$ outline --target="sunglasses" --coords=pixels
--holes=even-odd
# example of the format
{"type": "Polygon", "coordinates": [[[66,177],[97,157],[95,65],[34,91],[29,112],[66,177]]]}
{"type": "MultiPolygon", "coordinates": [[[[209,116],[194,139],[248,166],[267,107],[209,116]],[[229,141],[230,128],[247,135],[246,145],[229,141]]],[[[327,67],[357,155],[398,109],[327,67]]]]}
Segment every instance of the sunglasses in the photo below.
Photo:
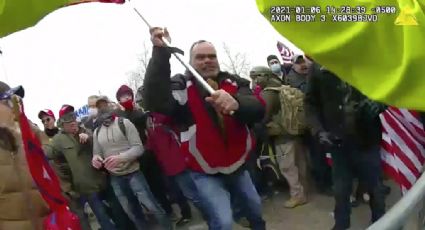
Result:
{"type": "Polygon", "coordinates": [[[45,118],[47,119],[43,119],[41,120],[43,124],[45,124],[51,121],[51,118],[45,118]]]}

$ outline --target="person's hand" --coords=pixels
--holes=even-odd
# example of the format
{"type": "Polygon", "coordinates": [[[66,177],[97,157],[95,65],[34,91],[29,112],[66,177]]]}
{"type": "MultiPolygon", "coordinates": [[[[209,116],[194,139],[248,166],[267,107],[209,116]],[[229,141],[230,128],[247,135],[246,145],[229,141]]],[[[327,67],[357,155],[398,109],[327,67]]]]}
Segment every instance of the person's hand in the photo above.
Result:
{"type": "Polygon", "coordinates": [[[104,165],[107,170],[111,170],[117,167],[117,166],[125,161],[122,157],[121,155],[112,155],[114,156],[110,156],[103,161],[104,165]]]}
{"type": "Polygon", "coordinates": [[[171,38],[167,29],[167,28],[154,27],[150,29],[151,39],[152,42],[154,46],[163,47],[165,47],[166,46],[162,39],[163,37],[171,43],[171,38]]]}
{"type": "Polygon", "coordinates": [[[221,89],[216,91],[212,94],[212,95],[206,98],[206,101],[212,104],[212,105],[216,110],[216,111],[225,115],[230,115],[235,111],[239,109],[239,104],[237,100],[227,92],[221,89]]]}
{"type": "Polygon", "coordinates": [[[102,157],[98,155],[94,155],[92,159],[92,166],[97,169],[103,168],[102,167],[103,163],[103,159],[102,157]]]}
{"type": "Polygon", "coordinates": [[[82,144],[88,143],[87,142],[89,138],[89,135],[84,133],[80,133],[82,134],[79,134],[79,142],[82,144]]]}

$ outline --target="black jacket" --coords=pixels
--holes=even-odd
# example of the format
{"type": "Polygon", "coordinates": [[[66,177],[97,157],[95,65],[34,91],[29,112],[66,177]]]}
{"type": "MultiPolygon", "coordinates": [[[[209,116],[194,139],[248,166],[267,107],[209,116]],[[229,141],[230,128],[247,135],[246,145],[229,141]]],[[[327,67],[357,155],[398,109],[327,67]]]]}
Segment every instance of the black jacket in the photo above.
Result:
{"type": "Polygon", "coordinates": [[[371,101],[357,90],[341,80],[335,75],[329,71],[321,69],[320,74],[311,77],[308,82],[305,102],[306,116],[307,121],[311,127],[313,135],[317,135],[321,131],[329,132],[340,139],[344,142],[350,141],[355,143],[362,147],[366,147],[379,144],[381,137],[381,124],[379,118],[379,113],[385,109],[385,106],[379,106],[380,110],[376,113],[371,113],[370,104],[377,103],[371,101]]]}
{"type": "MultiPolygon", "coordinates": [[[[170,79],[171,72],[169,59],[171,55],[167,48],[161,47],[153,47],[152,57],[148,65],[144,81],[143,100],[145,104],[145,109],[149,111],[162,113],[173,117],[180,128],[184,130],[193,124],[193,119],[187,103],[182,105],[173,97],[173,92],[185,89],[188,80],[191,76],[179,74],[170,79]]],[[[249,125],[261,121],[264,115],[264,107],[258,99],[253,95],[249,85],[249,81],[225,72],[219,72],[218,81],[222,81],[226,79],[231,79],[237,81],[239,86],[238,92],[234,97],[239,103],[239,108],[232,116],[241,122],[249,125]]],[[[205,102],[205,107],[214,121],[218,122],[217,114],[209,103],[205,102]]],[[[201,96],[205,98],[209,94],[199,86],[201,96]]]]}

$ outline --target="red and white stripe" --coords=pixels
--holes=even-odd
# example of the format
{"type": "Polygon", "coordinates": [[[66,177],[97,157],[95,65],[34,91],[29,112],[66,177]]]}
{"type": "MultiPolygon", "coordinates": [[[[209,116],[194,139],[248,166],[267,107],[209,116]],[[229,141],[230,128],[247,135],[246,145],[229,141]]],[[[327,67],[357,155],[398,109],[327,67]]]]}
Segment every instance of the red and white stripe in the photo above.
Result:
{"type": "Polygon", "coordinates": [[[416,112],[404,109],[399,109],[394,107],[390,107],[380,115],[382,126],[381,157],[385,172],[393,178],[401,187],[403,193],[409,190],[420,176],[422,172],[425,161],[425,133],[424,126],[419,118],[419,114],[416,112]]]}
{"type": "Polygon", "coordinates": [[[284,62],[291,62],[294,55],[294,52],[289,48],[281,42],[279,40],[277,43],[277,47],[279,51],[284,62]]]}

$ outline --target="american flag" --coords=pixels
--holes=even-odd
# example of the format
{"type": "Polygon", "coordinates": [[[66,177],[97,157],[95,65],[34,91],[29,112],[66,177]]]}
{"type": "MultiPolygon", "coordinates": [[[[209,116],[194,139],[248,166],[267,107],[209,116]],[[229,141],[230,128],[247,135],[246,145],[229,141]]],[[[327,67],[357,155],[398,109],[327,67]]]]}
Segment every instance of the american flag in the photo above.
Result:
{"type": "Polygon", "coordinates": [[[380,118],[382,125],[381,157],[385,172],[393,178],[401,187],[403,194],[409,190],[420,176],[422,172],[425,161],[425,136],[424,125],[420,120],[419,115],[417,112],[404,109],[400,109],[393,107],[389,107],[387,110],[380,114],[380,118]]]}
{"type": "Polygon", "coordinates": [[[294,57],[294,52],[289,48],[281,42],[279,40],[277,43],[277,47],[279,51],[284,62],[291,62],[292,60],[293,55],[294,57]]]}

